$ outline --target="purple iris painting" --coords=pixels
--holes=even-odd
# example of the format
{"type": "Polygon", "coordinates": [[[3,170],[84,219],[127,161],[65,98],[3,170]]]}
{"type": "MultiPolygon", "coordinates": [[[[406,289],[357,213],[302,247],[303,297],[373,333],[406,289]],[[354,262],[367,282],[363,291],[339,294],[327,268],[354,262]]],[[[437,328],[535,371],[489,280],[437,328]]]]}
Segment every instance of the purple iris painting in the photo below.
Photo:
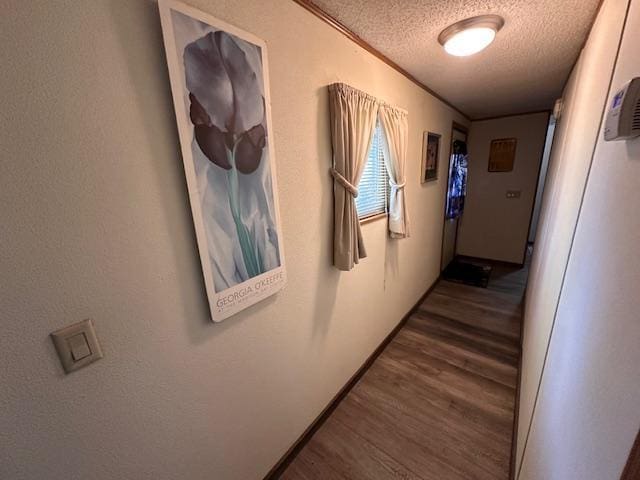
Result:
{"type": "MultiPolygon", "coordinates": [[[[172,24],[184,89],[182,96],[188,117],[184,123],[190,130],[190,147],[201,219],[206,239],[209,266],[216,294],[281,266],[281,260],[271,168],[261,47],[172,9],[171,14],[172,24]]],[[[194,194],[190,189],[192,203],[194,194]]]]}

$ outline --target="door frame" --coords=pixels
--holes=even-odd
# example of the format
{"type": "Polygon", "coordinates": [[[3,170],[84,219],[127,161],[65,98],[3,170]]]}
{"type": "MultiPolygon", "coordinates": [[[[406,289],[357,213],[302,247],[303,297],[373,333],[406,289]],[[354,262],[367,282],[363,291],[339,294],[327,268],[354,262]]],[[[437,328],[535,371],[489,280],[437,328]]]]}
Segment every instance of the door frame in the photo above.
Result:
{"type": "Polygon", "coordinates": [[[640,430],[637,435],[628,457],[626,465],[621,475],[620,480],[631,480],[638,479],[640,474],[640,430]]]}
{"type": "MultiPolygon", "coordinates": [[[[444,201],[442,223],[441,248],[440,263],[440,271],[442,272],[446,266],[443,263],[444,250],[446,217],[447,197],[451,171],[451,159],[453,151],[454,133],[456,130],[465,136],[465,142],[468,142],[469,128],[453,120],[450,135],[449,152],[447,166],[447,178],[444,193],[444,201]]],[[[459,224],[459,219],[456,219],[456,229],[454,241],[454,259],[456,254],[459,224]]]]}

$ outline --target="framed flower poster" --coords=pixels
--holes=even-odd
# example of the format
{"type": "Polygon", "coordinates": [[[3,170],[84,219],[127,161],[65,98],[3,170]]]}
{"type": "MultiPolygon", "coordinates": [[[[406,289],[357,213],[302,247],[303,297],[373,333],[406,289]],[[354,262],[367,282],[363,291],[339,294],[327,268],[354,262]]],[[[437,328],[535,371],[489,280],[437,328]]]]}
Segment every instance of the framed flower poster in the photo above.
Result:
{"type": "Polygon", "coordinates": [[[425,131],[423,134],[423,149],[422,162],[421,183],[437,180],[440,141],[441,135],[425,131]]]}
{"type": "Polygon", "coordinates": [[[159,7],[176,117],[192,213],[202,268],[213,322],[218,322],[277,292],[285,285],[286,278],[278,204],[270,110],[267,55],[265,43],[252,35],[176,1],[160,0],[159,7]]]}

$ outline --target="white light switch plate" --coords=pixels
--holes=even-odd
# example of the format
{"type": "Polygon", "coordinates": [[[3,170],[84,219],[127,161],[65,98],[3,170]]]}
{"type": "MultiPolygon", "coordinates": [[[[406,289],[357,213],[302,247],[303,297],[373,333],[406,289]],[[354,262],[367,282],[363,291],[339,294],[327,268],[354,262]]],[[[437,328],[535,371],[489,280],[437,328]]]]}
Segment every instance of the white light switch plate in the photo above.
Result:
{"type": "Polygon", "coordinates": [[[85,366],[103,357],[103,355],[94,330],[92,321],[89,318],[80,322],[56,331],[51,334],[52,339],[65,372],[69,373],[85,366]]]}

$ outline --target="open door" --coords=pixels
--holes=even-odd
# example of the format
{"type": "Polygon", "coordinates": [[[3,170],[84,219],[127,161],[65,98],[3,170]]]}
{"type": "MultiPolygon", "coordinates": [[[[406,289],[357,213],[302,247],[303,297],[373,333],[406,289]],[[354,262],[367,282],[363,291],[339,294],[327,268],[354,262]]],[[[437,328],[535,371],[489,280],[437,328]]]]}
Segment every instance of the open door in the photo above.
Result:
{"type": "Polygon", "coordinates": [[[450,189],[449,187],[451,179],[454,155],[454,142],[464,142],[466,145],[468,132],[466,128],[454,122],[452,128],[451,142],[449,155],[447,184],[445,192],[445,210],[443,218],[443,230],[441,260],[441,272],[445,269],[454,258],[456,253],[456,246],[459,224],[459,217],[451,219],[447,219],[447,201],[450,189]]]}

